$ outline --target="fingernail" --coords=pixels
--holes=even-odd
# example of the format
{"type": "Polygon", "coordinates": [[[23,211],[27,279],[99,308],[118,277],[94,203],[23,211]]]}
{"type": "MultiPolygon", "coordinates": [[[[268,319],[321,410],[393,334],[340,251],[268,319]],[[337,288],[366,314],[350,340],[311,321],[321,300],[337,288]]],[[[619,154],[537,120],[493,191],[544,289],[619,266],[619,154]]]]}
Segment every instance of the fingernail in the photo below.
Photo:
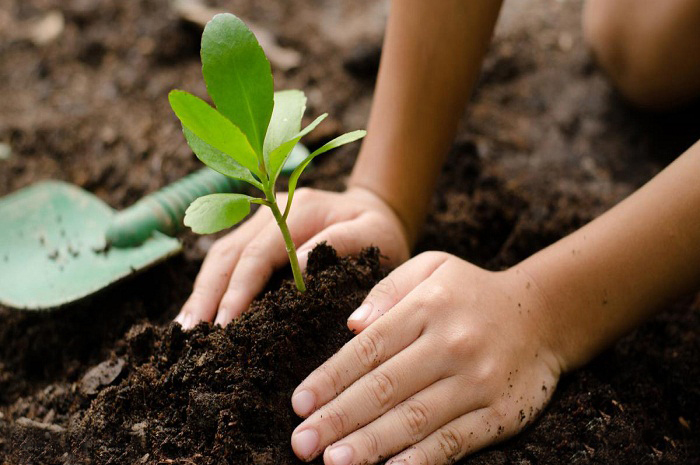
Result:
{"type": "Polygon", "coordinates": [[[306,416],[310,414],[313,410],[315,406],[315,396],[311,391],[307,390],[302,390],[293,395],[291,400],[294,411],[300,416],[306,416]]]}
{"type": "Polygon", "coordinates": [[[366,303],[359,307],[352,313],[348,319],[348,321],[352,321],[354,322],[361,323],[365,321],[368,317],[371,311],[371,305],[366,303]]]}
{"type": "Polygon", "coordinates": [[[193,319],[191,313],[187,312],[184,316],[182,324],[183,329],[190,329],[192,326],[192,321],[193,319]]]}
{"type": "Polygon", "coordinates": [[[333,448],[329,450],[328,455],[332,465],[350,465],[353,457],[353,450],[351,446],[347,445],[340,445],[333,448]]]}
{"type": "Polygon", "coordinates": [[[318,447],[319,439],[318,433],[312,429],[307,429],[293,435],[292,440],[292,445],[293,449],[298,456],[305,459],[310,457],[315,452],[318,447]]]}

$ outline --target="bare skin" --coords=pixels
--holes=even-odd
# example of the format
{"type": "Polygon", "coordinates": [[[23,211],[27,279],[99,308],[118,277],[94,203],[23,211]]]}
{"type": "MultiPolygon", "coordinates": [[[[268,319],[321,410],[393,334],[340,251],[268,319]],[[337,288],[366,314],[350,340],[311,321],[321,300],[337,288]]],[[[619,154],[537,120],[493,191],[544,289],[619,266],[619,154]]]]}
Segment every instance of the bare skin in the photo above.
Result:
{"type": "Polygon", "coordinates": [[[583,26],[584,34],[598,61],[624,96],[637,106],[655,110],[667,110],[682,105],[700,94],[700,62],[697,58],[697,52],[700,48],[700,34],[697,29],[700,24],[700,2],[693,0],[586,0],[583,16],[583,26]]]}
{"type": "Polygon", "coordinates": [[[640,190],[588,225],[507,271],[494,273],[476,267],[456,257],[436,252],[421,254],[396,269],[372,291],[362,306],[349,319],[348,326],[360,334],[299,385],[291,400],[296,413],[307,419],[292,433],[292,448],[301,459],[309,460],[323,453],[326,465],[347,465],[378,461],[380,457],[393,457],[388,464],[427,465],[449,463],[485,446],[516,434],[545,406],[561,374],[580,366],[644,319],[661,304],[700,286],[700,141],[640,190]]]}
{"type": "MultiPolygon", "coordinates": [[[[439,5],[428,5],[422,0],[406,0],[393,8],[389,21],[385,47],[366,139],[363,145],[346,192],[332,198],[328,193],[309,191],[297,197],[289,217],[289,227],[303,266],[303,252],[308,252],[314,244],[324,240],[344,253],[356,253],[369,244],[378,246],[393,266],[406,260],[423,221],[436,180],[487,48],[500,6],[499,2],[484,0],[470,2],[467,8],[461,0],[442,1],[439,5]],[[364,198],[357,198],[358,192],[365,192],[364,198]],[[385,232],[375,236],[375,228],[385,232]],[[451,70],[436,74],[435,69],[451,70]]],[[[192,293],[176,320],[188,328],[202,320],[225,324],[245,311],[275,269],[286,263],[286,254],[278,228],[269,212],[260,211],[233,233],[217,242],[207,256],[192,293]]]]}
{"type": "MultiPolygon", "coordinates": [[[[303,189],[288,221],[303,266],[313,245],[325,239],[343,254],[354,254],[367,244],[378,245],[398,268],[372,290],[362,306],[351,315],[347,326],[358,335],[298,386],[292,398],[292,407],[305,421],[294,431],[291,441],[295,453],[305,461],[323,454],[326,465],[371,463],[390,457],[389,463],[436,465],[446,463],[519,432],[548,402],[562,373],[579,367],[666,302],[700,285],[700,142],[692,147],[640,190],[593,222],[507,271],[488,272],[451,255],[430,251],[406,261],[425,216],[427,203],[486,50],[501,3],[489,0],[426,2],[422,0],[400,0],[392,4],[379,77],[366,138],[346,192],[338,194],[303,189]]],[[[201,320],[226,324],[245,310],[275,269],[287,263],[283,240],[270,214],[262,210],[231,234],[216,243],[206,258],[192,294],[177,319],[188,328],[201,320]]],[[[678,7],[682,0],[668,2],[678,7]]]]}

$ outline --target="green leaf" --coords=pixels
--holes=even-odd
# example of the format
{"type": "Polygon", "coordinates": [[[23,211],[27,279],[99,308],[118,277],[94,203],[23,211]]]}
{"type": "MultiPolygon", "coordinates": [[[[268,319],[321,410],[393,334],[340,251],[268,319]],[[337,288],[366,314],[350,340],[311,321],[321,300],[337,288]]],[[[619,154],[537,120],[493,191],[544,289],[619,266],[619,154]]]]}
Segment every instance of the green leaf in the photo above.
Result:
{"type": "Polygon", "coordinates": [[[275,182],[281,172],[284,165],[295,145],[306,135],[318,126],[327,116],[327,114],[322,114],[301,131],[296,134],[293,138],[283,143],[272,151],[269,156],[268,172],[272,185],[275,182]]]}
{"type": "Polygon", "coordinates": [[[315,157],[333,149],[360,139],[366,135],[366,130],[357,130],[342,135],[328,142],[310,154],[292,173],[289,179],[288,198],[283,217],[286,218],[289,212],[298,180],[304,170],[315,157]]]}
{"type": "Polygon", "coordinates": [[[273,110],[273,81],[270,64],[254,35],[240,19],[231,14],[218,14],[206,25],[202,38],[201,48],[202,70],[209,94],[220,112],[243,131],[261,162],[265,135],[273,110]]]}
{"type": "Polygon", "coordinates": [[[258,160],[248,140],[239,128],[200,98],[183,91],[174,90],[169,93],[170,104],[173,110],[182,123],[186,127],[199,138],[216,149],[229,155],[242,165],[254,173],[259,175],[258,160]]]}
{"type": "Polygon", "coordinates": [[[262,184],[253,176],[249,170],[240,164],[232,157],[208,144],[198,137],[187,127],[183,126],[183,132],[188,144],[199,160],[216,171],[231,178],[237,179],[248,183],[262,190],[262,184]]]}
{"type": "Polygon", "coordinates": [[[195,232],[199,234],[209,234],[229,228],[236,224],[246,217],[250,212],[250,203],[254,198],[241,194],[223,194],[213,194],[200,197],[190,204],[185,213],[184,224],[189,227],[195,232]]]}
{"type": "Polygon", "coordinates": [[[306,98],[303,92],[298,90],[279,91],[274,93],[274,107],[272,115],[265,138],[263,150],[266,160],[266,167],[268,154],[283,143],[291,139],[300,131],[302,118],[304,112],[306,107],[306,98]]]}

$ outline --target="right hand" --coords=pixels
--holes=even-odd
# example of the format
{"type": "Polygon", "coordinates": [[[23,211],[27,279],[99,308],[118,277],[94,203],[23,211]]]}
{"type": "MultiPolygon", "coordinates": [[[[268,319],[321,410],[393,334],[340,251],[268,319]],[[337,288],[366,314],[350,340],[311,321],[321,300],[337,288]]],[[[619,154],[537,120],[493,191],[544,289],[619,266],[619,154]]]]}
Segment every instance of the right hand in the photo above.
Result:
{"type": "MultiPolygon", "coordinates": [[[[260,208],[251,218],[227,235],[215,242],[209,251],[195,282],[193,291],[175,320],[187,330],[202,320],[224,326],[247,310],[251,302],[264,287],[274,271],[289,262],[281,232],[268,208],[260,208]]],[[[409,243],[405,226],[390,206],[376,194],[366,188],[354,187],[341,194],[305,188],[298,189],[287,221],[297,252],[301,269],[305,268],[309,252],[317,244],[324,241],[333,246],[340,255],[358,254],[363,247],[378,246],[390,265],[395,266],[409,259],[409,243]]],[[[278,194],[278,204],[285,205],[286,194],[278,194]]]]}

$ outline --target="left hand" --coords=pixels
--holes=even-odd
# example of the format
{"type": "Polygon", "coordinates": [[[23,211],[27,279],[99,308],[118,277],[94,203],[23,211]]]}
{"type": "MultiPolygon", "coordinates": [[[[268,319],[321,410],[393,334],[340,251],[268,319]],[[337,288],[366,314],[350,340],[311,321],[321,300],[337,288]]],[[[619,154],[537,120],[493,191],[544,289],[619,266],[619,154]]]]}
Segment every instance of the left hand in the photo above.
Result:
{"type": "Polygon", "coordinates": [[[516,434],[543,409],[555,389],[561,370],[559,360],[550,348],[546,318],[552,318],[536,284],[518,267],[502,272],[489,272],[451,255],[429,251],[418,256],[399,267],[373,289],[363,304],[348,320],[349,328],[360,333],[330,359],[306,378],[295,391],[291,401],[295,412],[307,419],[295,429],[291,441],[295,454],[305,461],[323,454],[325,465],[344,465],[372,463],[389,458],[388,464],[433,465],[452,463],[467,454],[516,434]]]}

